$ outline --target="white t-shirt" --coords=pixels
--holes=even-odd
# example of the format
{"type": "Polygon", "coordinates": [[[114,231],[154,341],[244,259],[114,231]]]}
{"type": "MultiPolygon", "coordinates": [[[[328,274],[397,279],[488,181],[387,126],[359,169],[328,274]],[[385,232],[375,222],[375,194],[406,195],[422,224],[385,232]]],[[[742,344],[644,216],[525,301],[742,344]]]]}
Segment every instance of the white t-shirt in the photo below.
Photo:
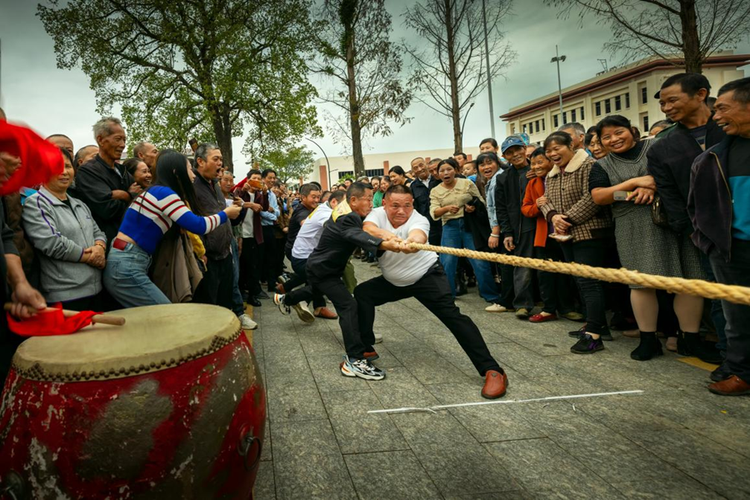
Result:
{"type": "Polygon", "coordinates": [[[325,222],[331,218],[332,210],[328,202],[319,204],[317,208],[311,213],[301,226],[294,243],[291,253],[293,257],[300,259],[307,259],[316,247],[320,239],[325,222]]]}
{"type": "MultiPolygon", "coordinates": [[[[414,284],[426,274],[428,270],[432,268],[438,259],[438,255],[434,252],[422,251],[411,254],[398,253],[386,251],[378,260],[384,277],[387,281],[396,286],[402,287],[414,284]]],[[[396,229],[392,226],[383,207],[373,209],[364,221],[375,224],[379,228],[392,233],[402,239],[407,239],[411,231],[417,229],[429,236],[430,225],[428,219],[414,210],[408,221],[396,229]]]]}
{"type": "MultiPolygon", "coordinates": [[[[241,226],[241,238],[254,238],[254,220],[253,220],[255,212],[248,208],[245,217],[241,226]]],[[[249,192],[250,202],[254,202],[255,196],[253,192],[249,192]]]]}

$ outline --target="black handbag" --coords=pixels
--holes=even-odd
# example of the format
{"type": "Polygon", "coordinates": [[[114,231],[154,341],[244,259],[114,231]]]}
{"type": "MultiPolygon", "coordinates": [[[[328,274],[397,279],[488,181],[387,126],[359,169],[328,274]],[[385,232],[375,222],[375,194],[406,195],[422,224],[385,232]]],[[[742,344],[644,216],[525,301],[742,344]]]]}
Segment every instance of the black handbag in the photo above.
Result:
{"type": "Polygon", "coordinates": [[[663,206],[660,195],[656,194],[653,201],[651,205],[651,213],[652,221],[655,225],[666,228],[669,228],[670,226],[668,218],[666,211],[663,206]]]}

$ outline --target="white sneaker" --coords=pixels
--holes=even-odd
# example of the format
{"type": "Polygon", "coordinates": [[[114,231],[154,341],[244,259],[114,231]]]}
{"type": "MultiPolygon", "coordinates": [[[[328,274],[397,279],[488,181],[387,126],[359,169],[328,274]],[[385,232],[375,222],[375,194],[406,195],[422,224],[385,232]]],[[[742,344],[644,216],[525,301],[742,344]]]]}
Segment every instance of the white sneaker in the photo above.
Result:
{"type": "Polygon", "coordinates": [[[506,308],[506,307],[499,304],[492,304],[484,309],[487,312],[499,313],[506,312],[512,312],[516,310],[512,308],[506,308]]]}
{"type": "Polygon", "coordinates": [[[296,312],[298,316],[303,322],[308,323],[312,323],[315,321],[315,317],[312,312],[308,309],[307,304],[303,302],[298,303],[298,304],[291,306],[296,312]]]}
{"type": "Polygon", "coordinates": [[[375,332],[374,335],[375,339],[375,343],[382,343],[383,339],[383,335],[380,333],[375,332]]]}
{"type": "Polygon", "coordinates": [[[259,325],[246,314],[243,314],[237,317],[240,320],[242,329],[245,330],[255,330],[259,325]]]}

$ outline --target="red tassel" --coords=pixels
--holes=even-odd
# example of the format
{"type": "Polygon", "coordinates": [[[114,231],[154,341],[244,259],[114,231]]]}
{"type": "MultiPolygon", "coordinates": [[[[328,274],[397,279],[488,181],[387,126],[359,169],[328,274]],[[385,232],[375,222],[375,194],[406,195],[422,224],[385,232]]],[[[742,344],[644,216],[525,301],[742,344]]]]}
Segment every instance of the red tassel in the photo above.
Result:
{"type": "Polygon", "coordinates": [[[9,179],[0,186],[0,196],[19,191],[23,187],[35,186],[48,181],[52,176],[62,174],[64,170],[64,163],[62,154],[57,146],[45,140],[33,131],[25,127],[13,125],[5,121],[0,121],[0,151],[20,158],[20,165],[12,172],[7,172],[9,179]]]}
{"type": "Polygon", "coordinates": [[[62,309],[62,305],[58,303],[46,310],[38,313],[30,318],[22,320],[15,319],[10,313],[6,313],[9,327],[12,332],[18,335],[26,337],[37,336],[68,335],[76,332],[92,323],[92,317],[100,313],[92,311],[83,311],[69,317],[65,317],[62,309]]]}

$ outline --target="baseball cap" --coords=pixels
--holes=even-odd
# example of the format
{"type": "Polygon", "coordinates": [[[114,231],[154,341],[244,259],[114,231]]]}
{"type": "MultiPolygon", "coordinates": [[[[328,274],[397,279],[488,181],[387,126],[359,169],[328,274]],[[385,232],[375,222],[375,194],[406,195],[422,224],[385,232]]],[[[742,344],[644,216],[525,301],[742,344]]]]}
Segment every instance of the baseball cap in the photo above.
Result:
{"type": "Polygon", "coordinates": [[[520,137],[516,136],[510,136],[504,140],[501,146],[501,153],[505,153],[506,150],[512,147],[517,146],[525,147],[526,145],[524,141],[520,137]]]}

